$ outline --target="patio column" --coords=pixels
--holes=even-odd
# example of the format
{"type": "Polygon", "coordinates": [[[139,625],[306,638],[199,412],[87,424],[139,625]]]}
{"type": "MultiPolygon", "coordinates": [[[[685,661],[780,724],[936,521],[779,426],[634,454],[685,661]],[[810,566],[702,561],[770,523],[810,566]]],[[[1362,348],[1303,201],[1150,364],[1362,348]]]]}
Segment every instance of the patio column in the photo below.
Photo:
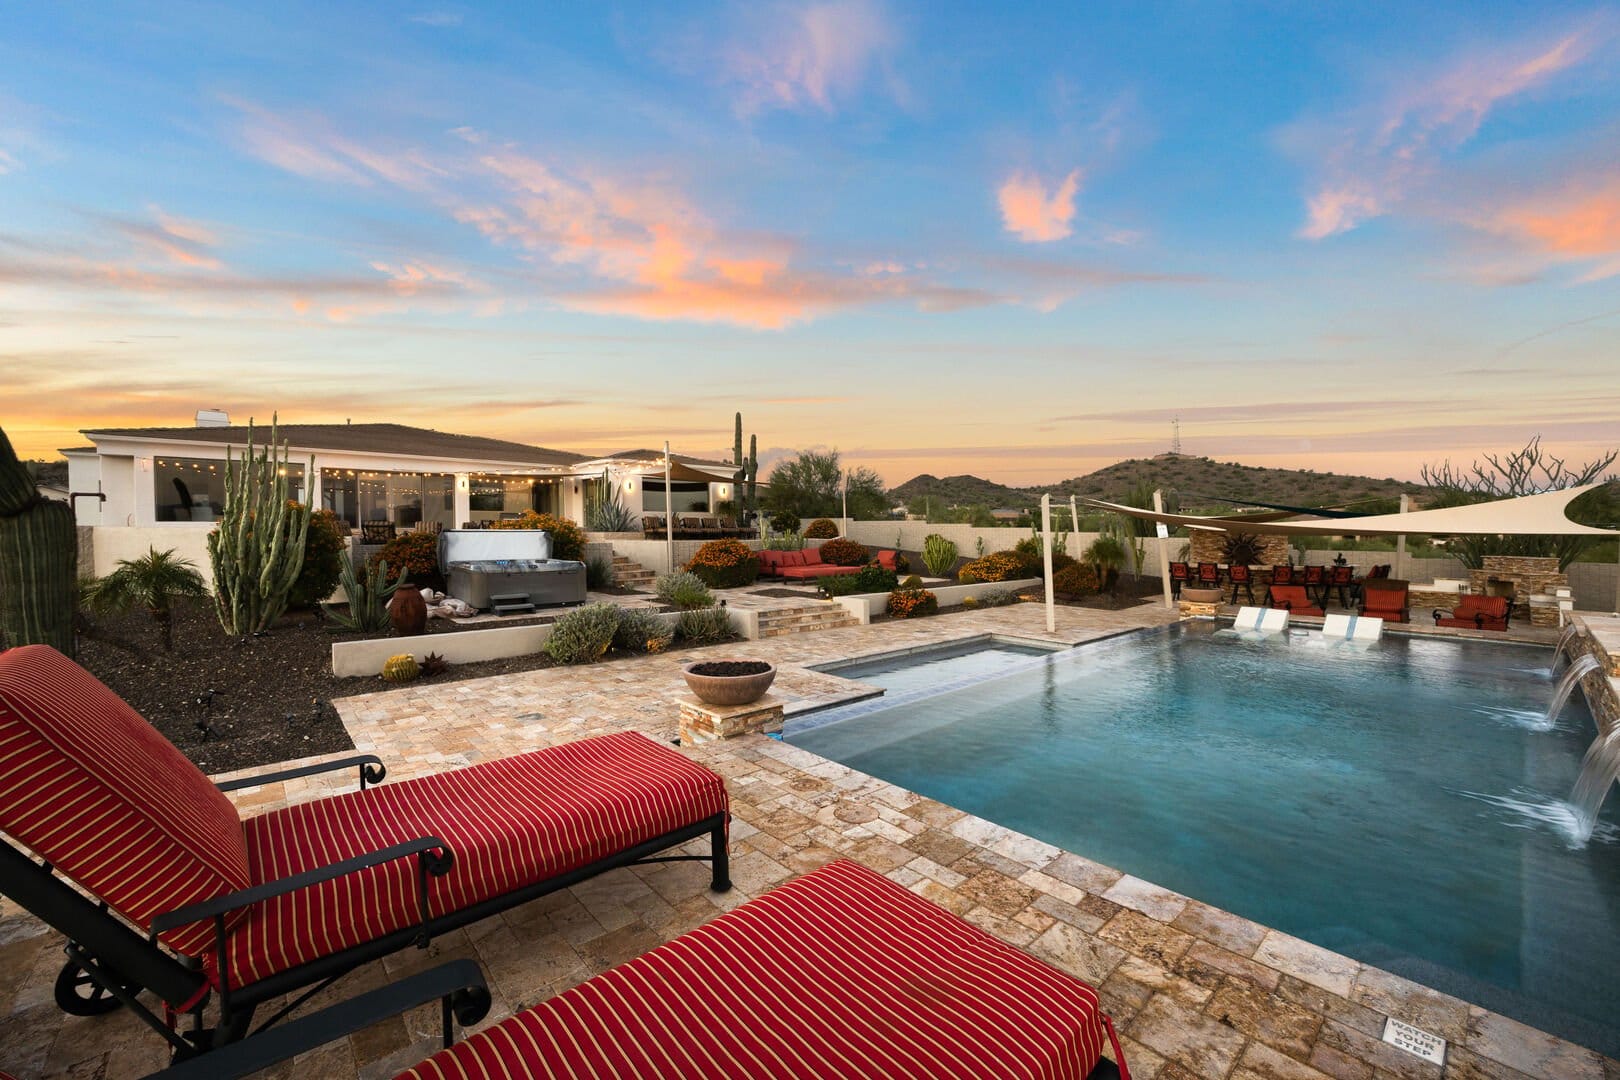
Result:
{"type": "Polygon", "coordinates": [[[1053,573],[1053,550],[1051,520],[1051,495],[1047,493],[1042,495],[1041,506],[1045,587],[1046,625],[1048,633],[1055,633],[1055,603],[1053,573]]]}
{"type": "MultiPolygon", "coordinates": [[[[1172,609],[1176,606],[1173,599],[1169,565],[1168,539],[1169,535],[1168,527],[1163,521],[1155,523],[1155,530],[1157,538],[1158,558],[1164,604],[1166,609],[1172,609]]],[[[1153,493],[1153,508],[1156,513],[1163,513],[1163,498],[1162,489],[1156,489],[1153,493]]]]}
{"type": "Polygon", "coordinates": [[[451,526],[458,528],[464,523],[470,520],[470,474],[457,472],[454,476],[453,513],[454,520],[451,526]]]}
{"type": "MultiPolygon", "coordinates": [[[[1394,578],[1408,580],[1406,548],[1407,537],[1405,533],[1398,535],[1395,559],[1394,578]]],[[[1411,503],[1409,495],[1404,493],[1400,497],[1400,514],[1409,513],[1411,503]]]]}

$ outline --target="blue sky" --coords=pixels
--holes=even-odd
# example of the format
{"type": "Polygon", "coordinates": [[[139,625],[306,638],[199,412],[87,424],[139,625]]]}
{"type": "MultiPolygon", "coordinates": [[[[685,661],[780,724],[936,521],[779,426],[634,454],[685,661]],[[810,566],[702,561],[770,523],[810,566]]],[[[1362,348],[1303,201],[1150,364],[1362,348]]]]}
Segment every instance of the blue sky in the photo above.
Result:
{"type": "Polygon", "coordinates": [[[25,454],[76,443],[84,426],[185,423],[198,406],[301,421],[390,419],[589,451],[671,441],[692,453],[722,449],[737,408],[770,452],[830,445],[896,483],[921,470],[1037,484],[1166,447],[1177,415],[1186,451],[1248,462],[1413,477],[1422,463],[1518,446],[1534,434],[1577,459],[1620,441],[1620,285],[1620,11],[1593,5],[1102,5],[1049,10],[841,1],[766,5],[282,5],[259,13],[202,5],[14,5],[0,16],[0,420],[25,454]]]}

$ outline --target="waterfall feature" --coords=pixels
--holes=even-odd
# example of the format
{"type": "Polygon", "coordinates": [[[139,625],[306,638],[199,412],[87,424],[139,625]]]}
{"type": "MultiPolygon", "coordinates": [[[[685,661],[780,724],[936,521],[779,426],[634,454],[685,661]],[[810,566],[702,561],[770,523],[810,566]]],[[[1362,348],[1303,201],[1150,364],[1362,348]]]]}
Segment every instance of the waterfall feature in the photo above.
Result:
{"type": "MultiPolygon", "coordinates": [[[[1599,730],[1583,759],[1579,775],[1571,791],[1568,801],[1575,818],[1573,840],[1583,845],[1590,840],[1603,804],[1612,786],[1620,776],[1620,725],[1607,724],[1600,715],[1597,719],[1599,730]]],[[[1585,675],[1603,670],[1603,664],[1589,652],[1573,660],[1558,685],[1546,718],[1546,724],[1549,728],[1574,688],[1585,675]]]]}
{"type": "Polygon", "coordinates": [[[1600,670],[1602,666],[1595,656],[1585,654],[1572,662],[1558,683],[1542,722],[1537,726],[1537,730],[1551,730],[1568,699],[1582,678],[1589,673],[1600,670]]]}
{"type": "Polygon", "coordinates": [[[1549,669],[1550,673],[1557,672],[1559,661],[1567,656],[1569,647],[1580,634],[1580,627],[1572,621],[1564,629],[1555,647],[1552,660],[1549,669]]]}

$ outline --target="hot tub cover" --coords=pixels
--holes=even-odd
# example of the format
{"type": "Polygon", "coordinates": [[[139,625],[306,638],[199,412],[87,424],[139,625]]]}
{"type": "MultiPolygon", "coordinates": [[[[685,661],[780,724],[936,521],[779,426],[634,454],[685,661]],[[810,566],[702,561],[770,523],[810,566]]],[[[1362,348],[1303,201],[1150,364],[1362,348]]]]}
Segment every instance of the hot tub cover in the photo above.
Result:
{"type": "Polygon", "coordinates": [[[1097,1065],[1111,1030],[1090,986],[1006,944],[857,863],[840,860],[782,886],[677,939],[462,1041],[401,1076],[417,1080],[528,1077],[659,1078],[964,1078],[1083,1078],[1097,1065]]]}

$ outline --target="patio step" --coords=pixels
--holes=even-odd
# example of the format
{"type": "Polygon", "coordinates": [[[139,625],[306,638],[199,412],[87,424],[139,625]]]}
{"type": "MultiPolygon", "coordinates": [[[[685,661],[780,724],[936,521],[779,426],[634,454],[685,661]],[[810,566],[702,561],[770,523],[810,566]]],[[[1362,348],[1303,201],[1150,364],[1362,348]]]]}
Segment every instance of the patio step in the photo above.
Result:
{"type": "Polygon", "coordinates": [[[614,555],[612,565],[615,584],[624,588],[638,589],[650,587],[656,579],[657,573],[624,556],[614,555]]]}
{"type": "Polygon", "coordinates": [[[854,617],[842,607],[829,603],[813,604],[764,610],[759,613],[759,633],[761,638],[816,631],[858,625],[854,617]]]}

